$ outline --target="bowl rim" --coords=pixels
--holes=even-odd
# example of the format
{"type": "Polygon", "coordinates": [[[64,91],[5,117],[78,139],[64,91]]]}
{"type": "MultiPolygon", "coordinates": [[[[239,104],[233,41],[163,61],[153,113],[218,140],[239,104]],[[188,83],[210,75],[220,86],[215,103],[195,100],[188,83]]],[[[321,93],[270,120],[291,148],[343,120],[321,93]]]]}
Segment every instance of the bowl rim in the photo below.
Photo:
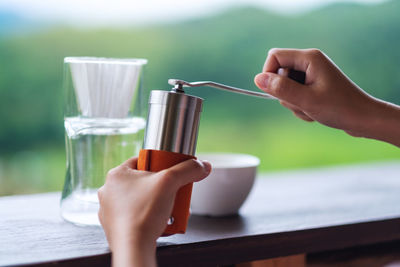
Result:
{"type": "Polygon", "coordinates": [[[253,155],[242,153],[236,153],[214,152],[201,152],[196,154],[196,157],[201,160],[206,160],[210,161],[211,164],[213,169],[230,169],[251,168],[258,167],[260,163],[260,159],[257,157],[253,155]],[[212,159],[208,160],[207,158],[213,158],[211,157],[218,158],[226,157],[235,158],[244,158],[248,161],[246,161],[236,166],[230,163],[219,163],[213,164],[212,159]]]}

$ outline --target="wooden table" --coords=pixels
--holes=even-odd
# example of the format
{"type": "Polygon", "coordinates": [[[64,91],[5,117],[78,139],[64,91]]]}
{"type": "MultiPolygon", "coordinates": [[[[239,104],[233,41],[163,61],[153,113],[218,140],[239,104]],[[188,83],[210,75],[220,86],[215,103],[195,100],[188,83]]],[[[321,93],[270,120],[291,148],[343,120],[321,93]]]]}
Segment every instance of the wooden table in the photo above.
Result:
{"type": "MultiPolygon", "coordinates": [[[[400,257],[400,234],[400,162],[387,162],[370,164],[272,173],[260,175],[248,199],[240,211],[240,215],[226,218],[215,218],[191,216],[187,233],[159,239],[157,255],[160,266],[209,266],[224,265],[294,255],[309,255],[307,261],[310,266],[317,266],[333,255],[342,255],[346,251],[362,251],[365,247],[369,256],[371,252],[368,246],[374,246],[373,251],[383,251],[378,247],[386,247],[383,252],[388,251],[400,257]]],[[[110,255],[105,237],[100,227],[78,227],[63,221],[59,215],[59,193],[0,197],[0,266],[29,264],[41,266],[52,266],[56,263],[60,266],[107,266],[110,262],[110,255]]]]}

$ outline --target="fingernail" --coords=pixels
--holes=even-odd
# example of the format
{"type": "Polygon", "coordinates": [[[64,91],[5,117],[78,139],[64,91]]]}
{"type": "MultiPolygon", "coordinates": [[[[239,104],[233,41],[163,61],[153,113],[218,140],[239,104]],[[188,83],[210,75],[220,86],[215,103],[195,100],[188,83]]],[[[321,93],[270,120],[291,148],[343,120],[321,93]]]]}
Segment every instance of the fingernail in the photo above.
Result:
{"type": "Polygon", "coordinates": [[[256,75],[255,80],[256,85],[260,88],[267,88],[268,84],[269,76],[267,73],[261,73],[256,75]]]}
{"type": "Polygon", "coordinates": [[[201,161],[207,173],[210,173],[212,168],[212,167],[209,161],[205,160],[203,160],[201,161]]]}

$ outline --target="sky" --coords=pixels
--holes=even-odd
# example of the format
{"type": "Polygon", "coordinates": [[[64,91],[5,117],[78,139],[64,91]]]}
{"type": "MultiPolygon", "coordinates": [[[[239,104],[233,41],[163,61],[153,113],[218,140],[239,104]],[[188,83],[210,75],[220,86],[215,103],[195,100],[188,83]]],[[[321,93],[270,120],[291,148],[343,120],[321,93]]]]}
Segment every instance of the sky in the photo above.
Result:
{"type": "Polygon", "coordinates": [[[291,13],[302,12],[328,4],[336,2],[354,2],[370,4],[383,2],[386,0],[0,0],[0,10],[7,10],[28,18],[38,20],[63,22],[63,23],[79,25],[107,25],[114,24],[118,25],[135,24],[155,23],[188,19],[216,13],[224,9],[234,6],[240,6],[247,5],[256,6],[276,11],[282,13],[291,13]]]}

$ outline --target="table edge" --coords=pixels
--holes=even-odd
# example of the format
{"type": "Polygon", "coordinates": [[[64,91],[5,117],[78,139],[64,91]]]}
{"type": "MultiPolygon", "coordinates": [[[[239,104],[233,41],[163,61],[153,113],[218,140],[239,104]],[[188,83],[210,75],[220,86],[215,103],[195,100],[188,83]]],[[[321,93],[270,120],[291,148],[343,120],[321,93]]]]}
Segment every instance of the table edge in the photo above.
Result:
{"type": "MultiPolygon", "coordinates": [[[[190,260],[190,266],[203,266],[207,264],[221,264],[226,265],[236,263],[307,253],[313,253],[381,243],[400,240],[400,217],[398,218],[389,218],[381,220],[362,222],[318,228],[314,228],[241,237],[227,238],[209,241],[205,241],[188,244],[174,245],[175,244],[157,247],[157,259],[159,266],[186,266],[190,260]],[[344,235],[348,237],[347,239],[336,238],[344,235]],[[316,236],[320,242],[312,242],[316,236]]],[[[97,266],[109,266],[111,259],[111,252],[93,255],[52,261],[39,262],[26,264],[14,264],[5,266],[54,266],[55,263],[59,266],[71,266],[71,264],[89,265],[94,264],[97,266]]]]}

